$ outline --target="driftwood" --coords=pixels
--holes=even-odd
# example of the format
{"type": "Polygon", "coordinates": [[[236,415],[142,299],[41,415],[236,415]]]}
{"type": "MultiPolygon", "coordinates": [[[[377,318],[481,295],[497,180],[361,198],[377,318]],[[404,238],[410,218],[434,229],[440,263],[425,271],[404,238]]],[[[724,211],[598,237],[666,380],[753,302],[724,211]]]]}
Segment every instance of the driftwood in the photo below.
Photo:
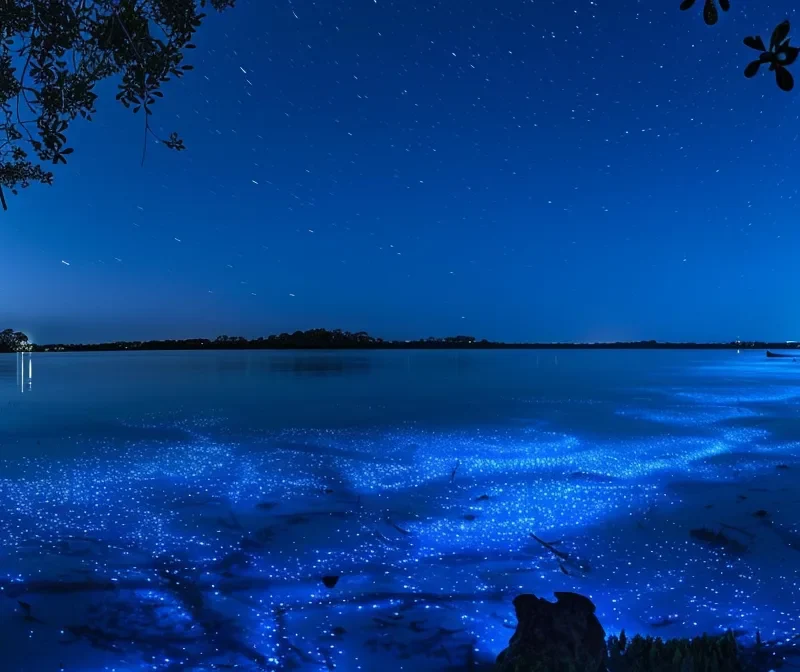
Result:
{"type": "Polygon", "coordinates": [[[541,539],[534,534],[530,532],[530,536],[536,541],[559,558],[563,560],[568,560],[569,556],[567,553],[560,551],[554,547],[554,544],[546,542],[541,539]]]}
{"type": "Polygon", "coordinates": [[[562,573],[571,576],[576,575],[571,573],[566,565],[568,565],[584,574],[591,571],[591,567],[588,562],[563,551],[558,550],[555,546],[558,542],[547,542],[541,539],[534,534],[530,533],[531,537],[555,556],[559,561],[559,567],[562,573]]]}

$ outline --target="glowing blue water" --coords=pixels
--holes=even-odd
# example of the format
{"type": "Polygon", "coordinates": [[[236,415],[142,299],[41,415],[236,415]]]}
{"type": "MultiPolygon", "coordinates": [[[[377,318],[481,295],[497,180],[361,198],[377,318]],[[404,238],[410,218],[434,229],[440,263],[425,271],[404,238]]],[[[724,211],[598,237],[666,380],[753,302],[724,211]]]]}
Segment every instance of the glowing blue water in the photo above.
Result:
{"type": "Polygon", "coordinates": [[[134,670],[286,669],[409,670],[466,669],[467,660],[490,661],[507,642],[514,624],[510,601],[519,592],[577,591],[592,596],[605,628],[673,636],[732,628],[773,640],[792,641],[800,622],[799,436],[800,364],[733,352],[411,352],[407,353],[190,353],[37,355],[21,369],[15,356],[0,356],[0,645],[8,672],[134,670]],[[696,542],[688,533],[703,526],[722,531],[748,548],[737,555],[696,542]],[[531,532],[557,546],[569,559],[560,559],[531,538],[531,532]],[[325,575],[341,576],[333,589],[322,585],[325,575]]]}

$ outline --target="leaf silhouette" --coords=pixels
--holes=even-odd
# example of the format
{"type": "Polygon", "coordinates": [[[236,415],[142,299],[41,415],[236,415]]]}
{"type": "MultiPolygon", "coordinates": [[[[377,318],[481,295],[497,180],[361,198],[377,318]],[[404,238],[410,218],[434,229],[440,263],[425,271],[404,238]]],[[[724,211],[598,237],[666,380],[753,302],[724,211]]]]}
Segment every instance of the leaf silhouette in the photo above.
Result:
{"type": "Polygon", "coordinates": [[[785,40],[789,33],[790,29],[790,22],[786,20],[777,26],[773,32],[770,42],[770,49],[774,50],[785,40]]]}
{"type": "Polygon", "coordinates": [[[791,91],[794,86],[794,78],[786,68],[795,62],[800,54],[800,48],[791,46],[789,40],[790,22],[786,20],[778,25],[772,33],[769,49],[764,49],[763,40],[758,36],[744,38],[743,42],[747,46],[761,51],[758,60],[748,64],[744,71],[745,77],[752,78],[758,73],[761,64],[769,64],[769,71],[775,71],[776,81],[779,88],[784,91],[791,91]]]}
{"type": "Polygon", "coordinates": [[[703,12],[704,20],[707,25],[713,25],[717,23],[718,19],[718,14],[714,0],[705,0],[705,3],[703,12]]]}
{"type": "Polygon", "coordinates": [[[776,55],[779,63],[785,67],[794,63],[797,59],[800,52],[800,48],[791,46],[787,43],[776,49],[776,55]]]}
{"type": "Polygon", "coordinates": [[[745,37],[743,41],[745,45],[751,48],[763,52],[767,50],[762,39],[760,36],[749,36],[745,37]]]}
{"type": "Polygon", "coordinates": [[[776,76],[776,81],[780,89],[787,92],[792,90],[794,86],[794,81],[793,77],[789,71],[783,67],[779,66],[775,68],[776,76]]]}
{"type": "MultiPolygon", "coordinates": [[[[704,20],[707,25],[713,25],[717,23],[718,19],[718,11],[716,5],[716,0],[704,0],[703,16],[704,20]]],[[[692,8],[695,4],[697,0],[683,0],[680,5],[680,9],[684,11],[692,8]]],[[[730,8],[730,0],[718,0],[723,11],[728,11],[730,8]]]]}
{"type": "MultiPolygon", "coordinates": [[[[194,47],[194,37],[204,18],[199,9],[209,5],[219,12],[233,6],[236,0],[105,0],[101,2],[22,0],[15,2],[0,0],[0,137],[5,141],[0,144],[0,207],[5,208],[4,192],[16,193],[17,187],[26,188],[36,182],[51,184],[54,179],[46,164],[65,164],[74,151],[67,145],[72,121],[79,117],[91,121],[98,97],[94,87],[106,80],[113,82],[106,94],[131,111],[142,112],[144,151],[149,137],[161,140],[150,125],[153,103],[164,95],[160,90],[176,68],[182,74],[190,68],[182,65],[186,53],[194,47]],[[19,56],[26,62],[23,68],[15,68],[19,56]],[[19,95],[25,96],[25,112],[19,105],[19,95]],[[15,109],[6,103],[17,98],[15,109]]],[[[175,149],[185,149],[182,144],[174,142],[175,149]]]]}
{"type": "Polygon", "coordinates": [[[748,64],[745,69],[744,72],[745,77],[750,78],[754,77],[758,72],[761,64],[760,60],[755,60],[748,64]]]}

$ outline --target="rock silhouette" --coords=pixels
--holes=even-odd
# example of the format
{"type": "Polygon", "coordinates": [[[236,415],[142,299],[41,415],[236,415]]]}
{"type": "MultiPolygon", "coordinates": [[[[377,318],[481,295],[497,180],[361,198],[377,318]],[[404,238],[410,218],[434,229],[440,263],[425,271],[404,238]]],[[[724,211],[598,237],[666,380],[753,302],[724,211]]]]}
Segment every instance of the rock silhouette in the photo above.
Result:
{"type": "Polygon", "coordinates": [[[338,576],[329,575],[322,577],[322,581],[325,586],[330,589],[334,588],[338,582],[340,577],[338,576]]]}
{"type": "Polygon", "coordinates": [[[571,592],[555,592],[556,602],[550,602],[531,594],[523,594],[514,599],[514,603],[518,624],[508,646],[497,658],[496,672],[600,672],[604,670],[607,656],[604,630],[595,615],[595,606],[588,598],[571,592]]]}

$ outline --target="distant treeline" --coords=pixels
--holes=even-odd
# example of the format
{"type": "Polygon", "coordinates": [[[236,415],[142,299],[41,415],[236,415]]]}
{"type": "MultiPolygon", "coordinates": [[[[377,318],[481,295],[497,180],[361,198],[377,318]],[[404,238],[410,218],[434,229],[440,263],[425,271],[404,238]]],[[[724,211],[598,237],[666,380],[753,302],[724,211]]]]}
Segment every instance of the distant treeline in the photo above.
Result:
{"type": "MultiPolygon", "coordinates": [[[[91,344],[61,344],[33,345],[25,341],[25,348],[36,352],[192,350],[283,350],[298,349],[311,350],[372,349],[606,349],[733,349],[759,350],[770,349],[784,350],[797,348],[798,344],[782,342],[679,343],[666,343],[653,340],[630,342],[602,343],[508,343],[479,340],[471,336],[431,337],[424,339],[404,341],[382,339],[371,336],[365,332],[351,332],[338,330],[313,329],[251,339],[224,335],[213,339],[199,339],[136,341],[125,341],[91,344]]],[[[20,337],[25,336],[19,332],[14,333],[20,337]]]]}

